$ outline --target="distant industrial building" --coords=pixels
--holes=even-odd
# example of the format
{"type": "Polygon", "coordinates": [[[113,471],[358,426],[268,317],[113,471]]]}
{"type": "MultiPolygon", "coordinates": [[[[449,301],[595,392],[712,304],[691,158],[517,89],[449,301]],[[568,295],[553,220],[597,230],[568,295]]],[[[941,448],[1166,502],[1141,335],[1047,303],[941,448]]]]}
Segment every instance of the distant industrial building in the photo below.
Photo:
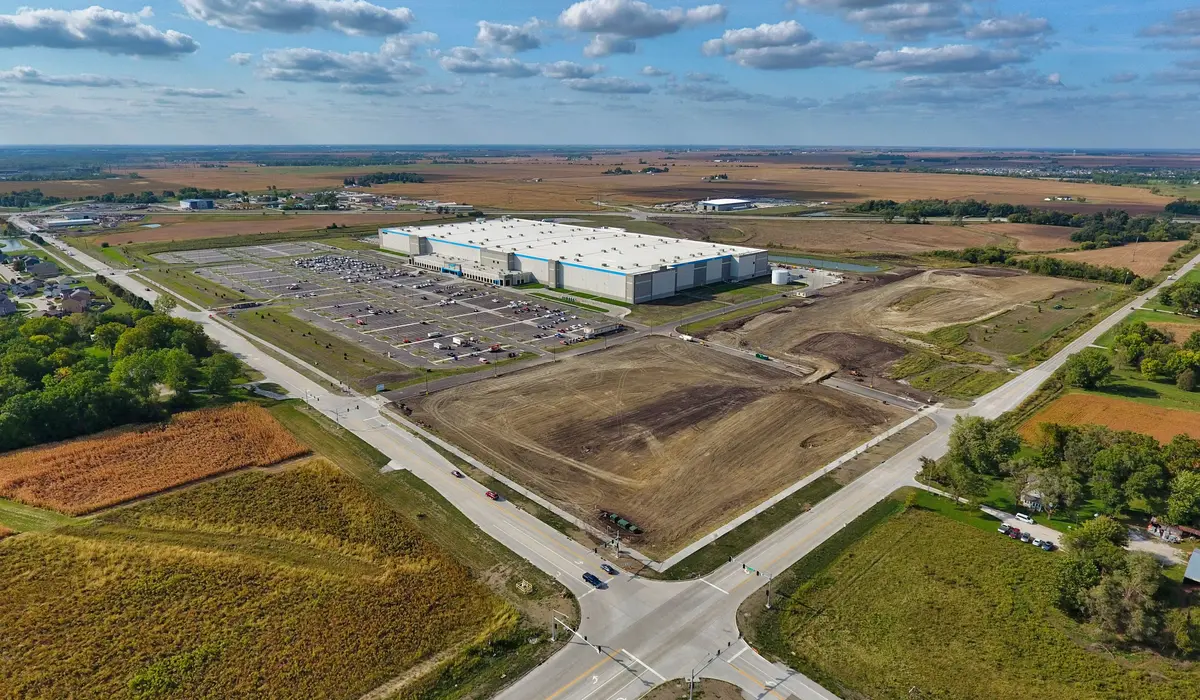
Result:
{"type": "Polygon", "coordinates": [[[429,213],[460,214],[469,214],[477,210],[475,206],[468,204],[461,204],[453,202],[435,202],[422,206],[422,210],[429,213]]]}
{"type": "Polygon", "coordinates": [[[752,201],[743,199],[723,198],[719,199],[703,200],[697,204],[701,211],[731,211],[751,209],[755,207],[752,201]]]}
{"type": "Polygon", "coordinates": [[[67,219],[47,221],[42,224],[51,229],[67,228],[74,227],[95,225],[95,220],[88,218],[77,218],[73,219],[67,219]]]}
{"type": "Polygon", "coordinates": [[[770,274],[767,250],[633,233],[619,228],[593,228],[519,219],[504,218],[428,226],[380,229],[381,247],[413,256],[414,264],[425,269],[454,273],[468,279],[506,287],[534,281],[553,288],[583,292],[634,304],[667,298],[684,290],[714,283],[745,280],[770,274]]]}
{"type": "Polygon", "coordinates": [[[180,209],[185,210],[210,210],[215,208],[215,202],[211,199],[187,199],[180,201],[180,209]]]}

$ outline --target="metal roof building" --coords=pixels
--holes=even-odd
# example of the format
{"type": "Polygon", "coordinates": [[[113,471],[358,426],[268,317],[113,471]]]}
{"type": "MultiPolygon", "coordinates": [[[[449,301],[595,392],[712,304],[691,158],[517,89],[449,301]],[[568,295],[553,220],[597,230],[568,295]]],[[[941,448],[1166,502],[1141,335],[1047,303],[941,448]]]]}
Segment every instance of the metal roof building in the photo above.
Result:
{"type": "Polygon", "coordinates": [[[1184,576],[1185,582],[1190,582],[1200,584],[1200,549],[1195,549],[1192,553],[1185,571],[1184,576]]]}
{"type": "Polygon", "coordinates": [[[519,279],[497,273],[525,273],[548,287],[578,291],[632,303],[637,303],[670,297],[683,290],[712,283],[750,279],[770,273],[766,250],[634,233],[618,228],[592,228],[539,221],[503,218],[432,226],[380,229],[381,247],[408,254],[427,267],[431,264],[473,279],[519,279]]]}
{"type": "Polygon", "coordinates": [[[749,200],[730,198],[719,198],[717,199],[704,200],[698,203],[699,208],[704,211],[729,211],[750,209],[754,207],[753,202],[749,200]]]}

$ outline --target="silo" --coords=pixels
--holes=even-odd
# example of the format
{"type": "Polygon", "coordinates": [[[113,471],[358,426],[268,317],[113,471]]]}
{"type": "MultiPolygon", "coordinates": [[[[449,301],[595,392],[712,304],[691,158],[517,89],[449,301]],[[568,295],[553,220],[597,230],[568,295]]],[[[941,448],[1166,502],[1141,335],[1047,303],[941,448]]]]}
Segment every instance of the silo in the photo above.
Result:
{"type": "Polygon", "coordinates": [[[773,285],[785,286],[790,284],[791,278],[791,273],[786,269],[776,268],[772,270],[771,281],[773,285]]]}

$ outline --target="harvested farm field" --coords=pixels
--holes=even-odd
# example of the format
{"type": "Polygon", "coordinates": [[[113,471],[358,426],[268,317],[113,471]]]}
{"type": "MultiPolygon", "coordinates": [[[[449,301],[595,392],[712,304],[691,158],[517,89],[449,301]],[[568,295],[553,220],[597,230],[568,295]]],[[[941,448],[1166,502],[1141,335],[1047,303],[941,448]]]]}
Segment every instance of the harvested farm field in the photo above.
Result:
{"type": "Polygon", "coordinates": [[[440,392],[410,404],[415,418],[471,452],[490,465],[584,519],[599,524],[600,510],[616,511],[646,531],[630,545],[660,560],[904,418],[907,412],[804,381],[786,370],[679,341],[654,336],[614,349],[440,392]]]}
{"type": "Polygon", "coordinates": [[[414,523],[326,460],[313,457],[274,471],[246,472],[97,516],[87,523],[25,534],[0,542],[0,578],[6,585],[0,600],[0,698],[196,698],[238,700],[270,698],[357,699],[387,684],[387,696],[422,697],[448,673],[468,673],[475,668],[472,648],[511,641],[522,622],[514,609],[424,535],[414,523]]]}
{"type": "Polygon", "coordinates": [[[1139,276],[1151,278],[1158,274],[1169,261],[1171,255],[1183,245],[1185,241],[1164,241],[1128,244],[1123,246],[1091,250],[1083,250],[1054,254],[1050,257],[1095,265],[1129,269],[1139,276]]]}
{"type": "Polygon", "coordinates": [[[1013,240],[1019,250],[1034,252],[1051,251],[1078,246],[1069,238],[1077,229],[1068,227],[1031,224],[1004,223],[972,224],[965,227],[966,229],[988,235],[998,235],[1013,240]]]}
{"type": "Polygon", "coordinates": [[[309,449],[293,437],[264,408],[251,404],[238,404],[233,406],[180,413],[164,424],[124,428],[84,438],[17,451],[0,456],[0,495],[27,505],[80,515],[204,478],[244,468],[269,466],[307,453],[309,449]]]}
{"type": "Polygon", "coordinates": [[[440,218],[437,214],[407,213],[362,213],[347,212],[338,214],[248,215],[237,214],[223,215],[155,215],[147,219],[148,223],[159,224],[160,228],[134,228],[90,237],[89,241],[95,245],[106,243],[112,245],[187,240],[269,233],[324,229],[335,223],[338,227],[357,226],[382,226],[409,224],[419,221],[440,218]]]}
{"type": "MultiPolygon", "coordinates": [[[[839,204],[874,199],[908,200],[921,198],[976,199],[1044,207],[1044,197],[1068,195],[1088,200],[1086,204],[1071,202],[1070,209],[1080,211],[1102,210],[1114,206],[1138,212],[1159,211],[1173,199],[1142,188],[971,175],[824,169],[796,163],[742,163],[731,167],[706,161],[661,158],[652,152],[603,154],[592,161],[565,162],[560,159],[484,159],[472,164],[443,164],[421,163],[403,166],[403,170],[424,176],[424,183],[394,183],[372,187],[372,192],[469,203],[479,206],[522,211],[601,210],[595,202],[646,204],[717,197],[767,196],[806,201],[830,201],[839,204]],[[604,175],[616,165],[631,169],[639,158],[647,158],[649,165],[669,168],[669,172],[656,174],[604,175]],[[720,173],[728,174],[728,180],[704,182],[704,178],[720,173]]],[[[305,191],[339,186],[345,176],[394,169],[387,167],[261,167],[246,163],[229,163],[227,167],[138,167],[139,178],[38,182],[45,194],[70,197],[193,187],[264,192],[271,184],[283,190],[305,191]]]]}
{"type": "Polygon", "coordinates": [[[1162,442],[1169,442],[1176,434],[1186,434],[1200,439],[1200,412],[1159,407],[1120,398],[1091,394],[1073,393],[1061,397],[1023,423],[1018,432],[1028,441],[1034,440],[1038,433],[1038,426],[1043,423],[1056,423],[1066,425],[1097,424],[1116,430],[1126,430],[1150,435],[1162,442]]]}
{"type": "Polygon", "coordinates": [[[828,253],[887,253],[920,254],[936,250],[994,246],[1012,246],[1002,235],[967,227],[890,223],[879,221],[832,221],[815,218],[804,219],[754,220],[726,217],[722,219],[655,219],[656,223],[666,225],[683,238],[714,241],[774,249],[784,248],[807,252],[828,253]]]}

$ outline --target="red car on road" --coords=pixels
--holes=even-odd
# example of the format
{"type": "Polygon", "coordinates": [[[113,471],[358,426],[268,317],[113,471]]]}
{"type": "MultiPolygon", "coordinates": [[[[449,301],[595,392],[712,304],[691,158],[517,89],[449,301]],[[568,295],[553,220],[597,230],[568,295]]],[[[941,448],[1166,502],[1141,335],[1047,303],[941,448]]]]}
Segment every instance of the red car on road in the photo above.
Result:
{"type": "Polygon", "coordinates": [[[485,495],[490,499],[494,501],[498,501],[502,499],[499,494],[493,491],[488,490],[485,495]]]}

